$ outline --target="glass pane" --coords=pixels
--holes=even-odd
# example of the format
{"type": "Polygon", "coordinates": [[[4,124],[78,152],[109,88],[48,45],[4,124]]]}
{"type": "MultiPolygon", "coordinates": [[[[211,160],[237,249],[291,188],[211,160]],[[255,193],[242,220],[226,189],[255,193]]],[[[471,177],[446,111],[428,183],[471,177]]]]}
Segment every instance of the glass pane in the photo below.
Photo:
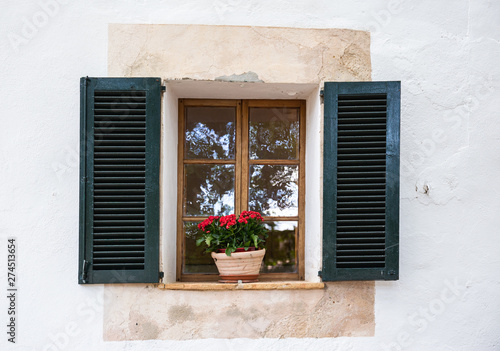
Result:
{"type": "Polygon", "coordinates": [[[185,154],[185,158],[190,159],[234,159],[235,151],[235,127],[236,109],[233,107],[186,107],[185,154]]]}
{"type": "Polygon", "coordinates": [[[217,269],[210,253],[205,252],[204,245],[196,246],[197,226],[198,222],[184,222],[185,246],[183,261],[184,259],[184,265],[183,273],[218,273],[217,269]]]}
{"type": "Polygon", "coordinates": [[[298,216],[298,166],[274,165],[254,165],[250,167],[249,209],[257,211],[266,216],[298,216]]]}
{"type": "Polygon", "coordinates": [[[185,166],[184,170],[185,174],[185,201],[184,214],[190,216],[221,215],[226,215],[234,212],[234,165],[203,165],[194,164],[185,166]]]}
{"type": "Polygon", "coordinates": [[[299,108],[284,108],[250,108],[249,117],[249,153],[251,159],[299,159],[299,108]]]}
{"type": "Polygon", "coordinates": [[[265,222],[265,225],[268,230],[269,237],[266,241],[266,252],[261,270],[261,273],[293,273],[297,272],[296,257],[295,244],[296,240],[297,222],[265,222]]]}

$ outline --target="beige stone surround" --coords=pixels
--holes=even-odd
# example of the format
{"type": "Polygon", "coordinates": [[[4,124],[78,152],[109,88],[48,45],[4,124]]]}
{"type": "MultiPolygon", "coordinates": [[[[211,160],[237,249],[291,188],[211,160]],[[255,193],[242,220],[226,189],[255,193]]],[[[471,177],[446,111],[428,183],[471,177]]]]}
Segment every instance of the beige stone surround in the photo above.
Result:
{"type": "MultiPolygon", "coordinates": [[[[168,80],[186,79],[190,80],[281,84],[316,84],[319,88],[324,81],[359,81],[371,79],[370,36],[368,32],[339,29],[314,29],[189,25],[149,25],[113,24],[109,27],[108,60],[108,77],[156,76],[168,80]]],[[[106,285],[104,293],[104,337],[105,341],[157,339],[238,338],[336,337],[341,336],[373,336],[375,328],[374,312],[375,282],[339,282],[326,284],[324,289],[270,290],[212,290],[200,291],[161,289],[152,285],[106,285]]],[[[163,268],[167,270],[174,261],[164,253],[170,249],[162,236],[163,268]]],[[[306,265],[310,256],[322,251],[317,247],[308,247],[306,241],[306,265]]],[[[162,223],[162,235],[172,230],[165,226],[167,220],[162,223]]],[[[167,204],[163,201],[163,214],[167,204]]]]}

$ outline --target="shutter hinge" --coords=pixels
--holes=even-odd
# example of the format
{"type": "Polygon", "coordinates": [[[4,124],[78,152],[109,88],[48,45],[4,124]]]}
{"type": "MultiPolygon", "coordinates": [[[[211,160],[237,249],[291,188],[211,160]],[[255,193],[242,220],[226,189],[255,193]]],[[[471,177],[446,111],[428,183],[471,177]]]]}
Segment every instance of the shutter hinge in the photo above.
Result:
{"type": "Polygon", "coordinates": [[[320,91],[320,97],[324,97],[324,91],[322,88],[320,91]]]}
{"type": "Polygon", "coordinates": [[[322,271],[320,271],[322,270],[318,271],[318,276],[321,277],[322,277],[322,271]]]}
{"type": "Polygon", "coordinates": [[[165,92],[166,90],[166,86],[163,86],[162,84],[161,88],[161,92],[165,92]]]}
{"type": "Polygon", "coordinates": [[[87,277],[90,264],[87,260],[85,260],[83,261],[82,272],[82,276],[81,278],[83,283],[87,283],[87,277]]]}
{"type": "Polygon", "coordinates": [[[164,272],[159,272],[159,278],[160,280],[164,278],[164,272]]]}

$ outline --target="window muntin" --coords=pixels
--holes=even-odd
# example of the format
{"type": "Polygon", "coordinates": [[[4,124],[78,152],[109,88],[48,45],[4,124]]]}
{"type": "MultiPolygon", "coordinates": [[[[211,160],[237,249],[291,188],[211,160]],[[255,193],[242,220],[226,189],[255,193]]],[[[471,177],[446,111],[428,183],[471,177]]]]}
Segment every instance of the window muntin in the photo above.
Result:
{"type": "Polygon", "coordinates": [[[281,280],[304,279],[304,234],[305,114],[305,102],[298,100],[215,100],[181,99],[179,103],[179,176],[177,250],[177,280],[188,281],[209,281],[218,279],[217,271],[209,254],[204,253],[204,249],[195,245],[196,224],[211,215],[237,214],[244,210],[257,210],[263,213],[265,222],[271,231],[267,244],[267,251],[261,272],[261,280],[281,280]],[[195,150],[187,150],[188,146],[195,150]]]}

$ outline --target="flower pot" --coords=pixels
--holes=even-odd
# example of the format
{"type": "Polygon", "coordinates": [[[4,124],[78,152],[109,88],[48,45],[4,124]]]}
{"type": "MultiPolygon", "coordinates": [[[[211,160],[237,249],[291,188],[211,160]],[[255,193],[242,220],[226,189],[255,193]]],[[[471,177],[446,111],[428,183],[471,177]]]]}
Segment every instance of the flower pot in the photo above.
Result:
{"type": "Polygon", "coordinates": [[[264,248],[260,250],[237,252],[233,252],[230,257],[225,254],[227,253],[218,253],[212,252],[211,254],[219,271],[220,282],[227,283],[236,283],[240,280],[243,282],[257,282],[262,261],[266,251],[264,248]]]}

